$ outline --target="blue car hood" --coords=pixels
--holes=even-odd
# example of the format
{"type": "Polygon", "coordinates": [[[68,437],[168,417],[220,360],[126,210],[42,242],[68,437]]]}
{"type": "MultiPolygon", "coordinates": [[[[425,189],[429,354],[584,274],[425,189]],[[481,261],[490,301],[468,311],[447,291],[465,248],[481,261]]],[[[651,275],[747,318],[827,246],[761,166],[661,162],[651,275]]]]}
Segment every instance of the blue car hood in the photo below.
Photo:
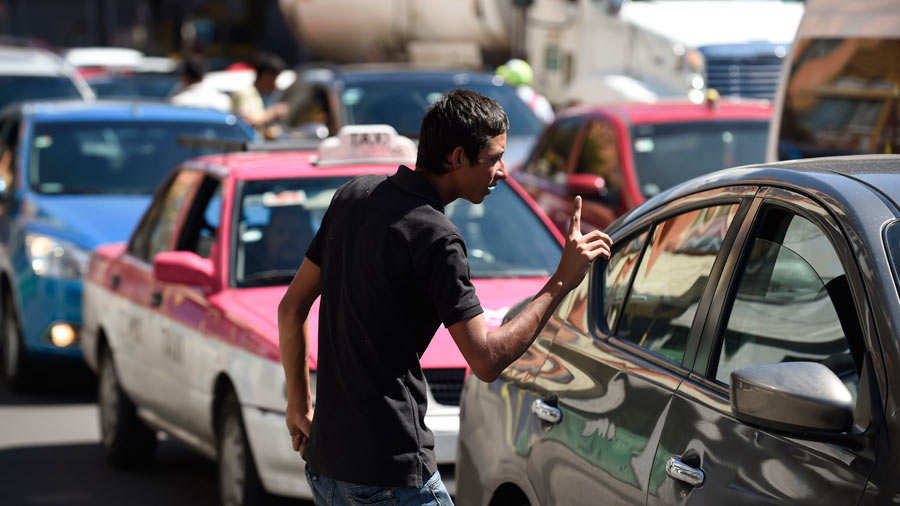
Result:
{"type": "Polygon", "coordinates": [[[60,195],[54,196],[36,195],[28,198],[32,211],[35,228],[47,232],[56,231],[60,237],[64,237],[83,247],[91,249],[100,244],[127,240],[151,201],[151,195],[60,195]]]}

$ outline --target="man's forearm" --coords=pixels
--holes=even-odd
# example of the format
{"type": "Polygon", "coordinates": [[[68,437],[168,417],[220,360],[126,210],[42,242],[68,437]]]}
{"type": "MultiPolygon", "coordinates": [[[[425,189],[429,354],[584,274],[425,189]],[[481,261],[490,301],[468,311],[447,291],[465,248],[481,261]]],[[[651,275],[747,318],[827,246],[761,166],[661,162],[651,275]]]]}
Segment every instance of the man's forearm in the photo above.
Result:
{"type": "Polygon", "coordinates": [[[279,311],[278,325],[279,329],[279,342],[286,381],[287,399],[292,403],[299,403],[305,413],[311,408],[309,380],[308,351],[309,347],[308,326],[305,321],[300,321],[297,311],[279,311]]]}

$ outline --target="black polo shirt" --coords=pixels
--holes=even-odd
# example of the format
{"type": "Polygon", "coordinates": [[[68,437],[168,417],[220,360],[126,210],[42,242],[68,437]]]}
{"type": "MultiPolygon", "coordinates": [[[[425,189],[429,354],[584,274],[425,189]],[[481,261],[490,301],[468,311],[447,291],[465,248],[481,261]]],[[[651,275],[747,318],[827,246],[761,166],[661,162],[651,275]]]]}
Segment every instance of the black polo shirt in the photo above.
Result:
{"type": "Polygon", "coordinates": [[[316,407],[310,438],[303,456],[313,471],[337,480],[370,485],[423,487],[423,472],[435,473],[434,436],[425,424],[426,404],[426,384],[419,360],[441,322],[447,327],[483,312],[471,282],[465,244],[455,226],[446,218],[439,193],[422,175],[403,166],[393,176],[361,176],[342,186],[335,195],[305,256],[321,268],[322,299],[320,303],[316,407]]]}

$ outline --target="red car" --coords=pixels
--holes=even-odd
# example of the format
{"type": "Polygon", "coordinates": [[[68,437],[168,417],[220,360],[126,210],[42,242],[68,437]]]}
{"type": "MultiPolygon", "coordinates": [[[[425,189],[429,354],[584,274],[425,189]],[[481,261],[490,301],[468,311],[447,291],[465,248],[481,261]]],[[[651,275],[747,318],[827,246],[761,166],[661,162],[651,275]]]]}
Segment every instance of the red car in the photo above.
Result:
{"type": "MultiPolygon", "coordinates": [[[[278,347],[277,306],[305,253],[336,190],[355,175],[395,173],[398,161],[373,161],[370,142],[388,147],[402,139],[416,156],[412,141],[392,133],[360,136],[360,127],[345,127],[349,134],[325,140],[316,152],[241,153],[209,156],[181,164],[158,190],[154,200],[128,243],[102,246],[93,252],[85,282],[83,351],[88,364],[98,373],[101,432],[108,460],[123,467],[151,456],[157,428],[218,460],[221,495],[225,504],[252,503],[263,492],[311,499],[301,460],[292,450],[284,419],[286,387],[278,347]],[[353,130],[360,153],[347,148],[353,130]]],[[[458,200],[445,208],[467,243],[472,277],[490,325],[497,326],[512,304],[537,292],[557,265],[561,252],[561,236],[522,189],[512,181],[498,185],[484,206],[458,200]]],[[[425,421],[435,434],[437,460],[451,487],[458,429],[459,401],[467,364],[446,329],[440,328],[421,360],[429,386],[429,408],[425,421]]],[[[316,370],[318,302],[310,314],[311,347],[310,370],[316,370]]]]}
{"type": "Polygon", "coordinates": [[[631,104],[575,107],[562,112],[546,130],[524,165],[513,172],[513,176],[538,203],[560,229],[564,231],[571,213],[573,196],[580,195],[584,198],[583,221],[588,228],[604,228],[621,215],[662,191],[696,176],[724,168],[764,161],[768,127],[773,108],[766,102],[717,101],[699,105],[685,101],[648,104],[631,104]]]}

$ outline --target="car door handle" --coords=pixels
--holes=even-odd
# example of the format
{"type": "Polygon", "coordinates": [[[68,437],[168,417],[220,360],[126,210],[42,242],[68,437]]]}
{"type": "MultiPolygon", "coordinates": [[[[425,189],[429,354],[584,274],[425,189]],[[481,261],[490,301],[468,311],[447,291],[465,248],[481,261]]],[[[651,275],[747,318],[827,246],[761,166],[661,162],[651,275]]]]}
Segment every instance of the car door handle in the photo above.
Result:
{"type": "Polygon", "coordinates": [[[162,301],[162,293],[160,292],[154,292],[151,296],[151,305],[154,307],[158,307],[161,305],[162,301]]]}
{"type": "Polygon", "coordinates": [[[121,280],[119,275],[113,275],[111,279],[110,285],[113,290],[115,290],[119,287],[121,280]]]}
{"type": "Polygon", "coordinates": [[[691,486],[696,487],[701,486],[706,476],[702,470],[689,466],[676,457],[673,456],[668,459],[666,467],[666,473],[670,478],[681,481],[691,486]]]}
{"type": "Polygon", "coordinates": [[[562,414],[560,410],[540,399],[536,399],[532,405],[532,412],[539,418],[544,421],[555,424],[561,420],[562,414]]]}

